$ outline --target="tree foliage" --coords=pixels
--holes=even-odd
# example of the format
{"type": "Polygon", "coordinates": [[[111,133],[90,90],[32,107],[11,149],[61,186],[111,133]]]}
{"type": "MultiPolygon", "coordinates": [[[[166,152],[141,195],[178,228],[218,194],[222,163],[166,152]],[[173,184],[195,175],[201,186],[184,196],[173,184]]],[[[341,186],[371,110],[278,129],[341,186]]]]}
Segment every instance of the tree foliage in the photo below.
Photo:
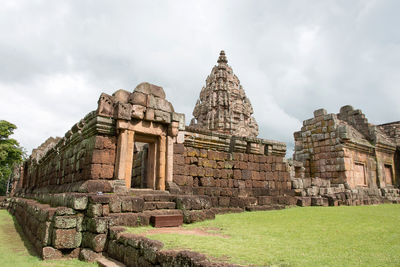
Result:
{"type": "Polygon", "coordinates": [[[23,149],[20,147],[18,142],[14,139],[10,138],[14,131],[17,127],[13,124],[9,122],[4,120],[0,120],[0,195],[5,195],[7,188],[7,182],[9,178],[12,173],[14,166],[22,161],[23,157],[23,149]]]}

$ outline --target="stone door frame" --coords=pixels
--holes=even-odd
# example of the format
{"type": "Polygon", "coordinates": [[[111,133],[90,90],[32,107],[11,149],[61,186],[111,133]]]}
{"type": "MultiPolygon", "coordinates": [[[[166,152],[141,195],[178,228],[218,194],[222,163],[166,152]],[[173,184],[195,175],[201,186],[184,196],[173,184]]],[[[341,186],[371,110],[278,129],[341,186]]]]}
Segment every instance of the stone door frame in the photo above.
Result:
{"type": "Polygon", "coordinates": [[[116,161],[115,178],[119,180],[124,180],[127,188],[131,188],[131,179],[134,148],[134,142],[136,141],[149,143],[148,163],[147,187],[152,189],[161,190],[165,190],[166,182],[172,181],[173,155],[173,137],[169,135],[168,125],[150,121],[138,120],[133,120],[129,121],[123,120],[117,120],[117,129],[118,137],[116,161]]]}

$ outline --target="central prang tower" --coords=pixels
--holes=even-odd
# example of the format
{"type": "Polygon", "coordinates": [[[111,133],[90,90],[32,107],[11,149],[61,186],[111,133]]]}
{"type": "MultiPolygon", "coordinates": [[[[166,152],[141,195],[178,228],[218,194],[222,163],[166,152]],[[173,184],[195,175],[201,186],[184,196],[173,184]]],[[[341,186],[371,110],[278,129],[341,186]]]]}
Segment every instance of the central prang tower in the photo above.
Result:
{"type": "Polygon", "coordinates": [[[206,129],[232,135],[247,137],[257,137],[258,133],[258,126],[253,116],[253,109],[249,100],[246,96],[238,78],[233,72],[231,67],[227,64],[228,62],[224,51],[221,51],[218,60],[218,65],[214,66],[210,74],[206,80],[206,86],[202,88],[200,95],[193,112],[194,117],[189,125],[199,129],[206,129]]]}

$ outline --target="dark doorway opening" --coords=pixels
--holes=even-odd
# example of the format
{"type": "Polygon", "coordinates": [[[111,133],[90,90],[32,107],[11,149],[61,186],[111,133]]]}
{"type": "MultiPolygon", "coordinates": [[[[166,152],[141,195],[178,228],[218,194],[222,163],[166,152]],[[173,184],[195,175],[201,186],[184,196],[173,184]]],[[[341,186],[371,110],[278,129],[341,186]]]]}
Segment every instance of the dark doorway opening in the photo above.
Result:
{"type": "Polygon", "coordinates": [[[134,151],[132,165],[131,184],[131,188],[135,188],[140,189],[140,188],[155,189],[156,187],[156,170],[158,165],[157,156],[157,137],[155,136],[147,135],[135,134],[134,151]]]}
{"type": "Polygon", "coordinates": [[[394,160],[394,167],[395,173],[394,177],[395,179],[394,184],[398,186],[400,185],[400,148],[398,147],[395,153],[394,160]]]}
{"type": "Polygon", "coordinates": [[[131,187],[134,188],[148,188],[147,185],[147,178],[148,152],[149,144],[147,143],[139,142],[135,142],[132,169],[131,187]]]}

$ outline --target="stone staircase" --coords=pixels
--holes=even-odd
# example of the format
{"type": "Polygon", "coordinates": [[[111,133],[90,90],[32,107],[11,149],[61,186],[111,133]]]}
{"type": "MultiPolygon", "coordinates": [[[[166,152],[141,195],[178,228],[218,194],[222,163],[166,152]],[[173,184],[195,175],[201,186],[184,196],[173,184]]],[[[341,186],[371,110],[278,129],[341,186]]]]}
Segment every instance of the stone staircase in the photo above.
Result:
{"type": "Polygon", "coordinates": [[[144,201],[144,210],[149,210],[172,209],[176,209],[176,205],[175,200],[174,202],[175,197],[171,195],[167,195],[149,194],[145,194],[147,195],[143,195],[144,201]]]}
{"type": "Polygon", "coordinates": [[[167,210],[176,209],[175,196],[170,194],[168,191],[164,191],[148,189],[131,189],[129,192],[134,195],[143,197],[144,201],[144,211],[163,210],[167,210]]]}
{"type": "Polygon", "coordinates": [[[167,210],[176,209],[175,196],[170,194],[168,191],[155,190],[151,189],[131,189],[130,188],[129,193],[135,196],[138,196],[143,197],[144,201],[144,211],[155,210],[167,210]]]}

